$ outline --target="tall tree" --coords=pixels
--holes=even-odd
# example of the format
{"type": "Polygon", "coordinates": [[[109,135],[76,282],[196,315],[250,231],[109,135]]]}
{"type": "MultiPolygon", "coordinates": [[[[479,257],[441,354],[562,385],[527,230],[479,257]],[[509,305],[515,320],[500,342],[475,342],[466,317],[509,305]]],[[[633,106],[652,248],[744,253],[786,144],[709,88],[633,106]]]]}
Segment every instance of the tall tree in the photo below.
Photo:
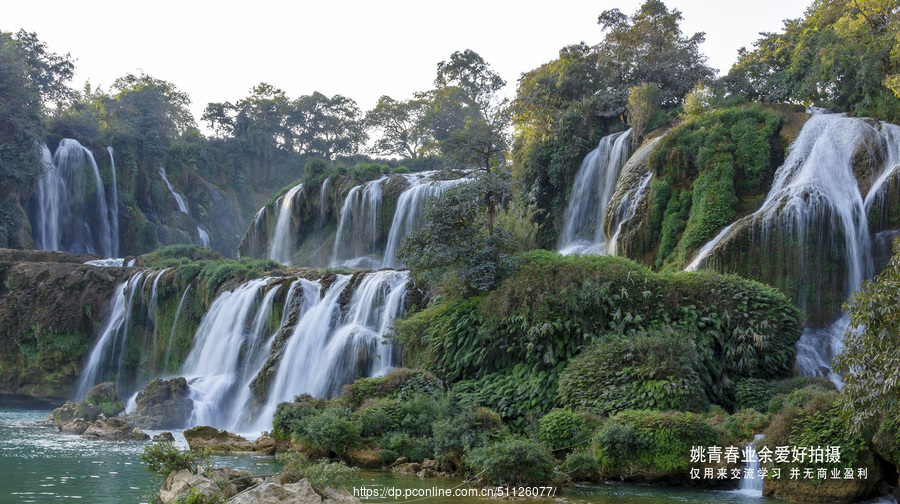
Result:
{"type": "Polygon", "coordinates": [[[311,95],[303,96],[294,102],[294,110],[290,121],[295,130],[298,142],[307,152],[319,154],[330,161],[335,155],[350,155],[358,152],[360,146],[365,143],[367,136],[363,126],[362,113],[354,100],[341,95],[335,95],[330,98],[319,92],[315,92],[311,95]]]}
{"type": "Polygon", "coordinates": [[[365,124],[369,127],[380,131],[381,135],[374,143],[372,150],[375,154],[398,155],[413,160],[417,159],[428,142],[428,136],[424,122],[425,114],[429,106],[428,100],[420,98],[398,101],[386,95],[381,97],[375,107],[365,115],[365,124]]]}
{"type": "Polygon", "coordinates": [[[729,92],[762,101],[790,101],[834,107],[844,111],[900,122],[900,24],[900,0],[816,0],[801,19],[785,20],[784,33],[765,33],[755,44],[755,50],[741,49],[738,60],[724,80],[729,92]]]}

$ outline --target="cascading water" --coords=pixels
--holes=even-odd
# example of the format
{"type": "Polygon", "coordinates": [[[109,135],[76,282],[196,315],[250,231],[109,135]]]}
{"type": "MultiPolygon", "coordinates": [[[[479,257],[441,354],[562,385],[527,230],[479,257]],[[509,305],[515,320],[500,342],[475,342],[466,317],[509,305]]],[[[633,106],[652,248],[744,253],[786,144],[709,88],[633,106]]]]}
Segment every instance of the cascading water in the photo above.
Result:
{"type": "Polygon", "coordinates": [[[118,286],[110,303],[109,313],[100,331],[100,335],[96,343],[90,352],[86,363],[80,375],[76,391],[76,400],[83,400],[91,387],[104,379],[114,368],[117,387],[122,377],[122,366],[132,312],[134,296],[136,292],[141,290],[143,286],[143,277],[147,271],[141,271],[134,275],[126,282],[118,286]]]}
{"type": "Polygon", "coordinates": [[[287,265],[292,265],[291,227],[293,202],[296,196],[302,188],[303,184],[297,184],[281,197],[276,204],[278,208],[276,220],[276,226],[269,243],[269,258],[282,264],[287,265]]]}
{"type": "MultiPolygon", "coordinates": [[[[886,178],[892,175],[900,159],[900,126],[882,123],[876,128],[864,120],[835,115],[815,114],[809,119],[792,145],[785,163],[776,171],[772,188],[759,211],[726,228],[700,250],[687,269],[693,270],[713,263],[718,248],[728,242],[738,229],[750,227],[759,246],[771,246],[772,242],[795,248],[800,261],[797,271],[835,261],[825,254],[836,253],[843,259],[837,266],[842,274],[843,293],[845,297],[858,288],[862,280],[874,275],[874,264],[868,218],[868,212],[886,178]],[[861,152],[869,159],[875,181],[864,199],[854,169],[854,161],[861,152]]],[[[844,315],[822,327],[806,327],[798,345],[797,365],[802,373],[808,375],[829,374],[834,381],[839,382],[839,378],[829,371],[834,356],[842,350],[842,337],[849,323],[849,317],[844,315]]],[[[803,307],[817,306],[819,299],[804,295],[808,291],[817,296],[822,289],[813,288],[802,291],[795,301],[803,307]]],[[[801,278],[805,282],[822,282],[821,278],[801,278]]]]}
{"type": "Polygon", "coordinates": [[[627,192],[620,202],[615,231],[606,246],[606,252],[610,255],[617,255],[617,244],[620,232],[624,224],[628,222],[636,215],[638,207],[646,194],[653,173],[648,171],[640,178],[637,186],[627,192]]]}
{"type": "Polygon", "coordinates": [[[159,174],[166,185],[170,193],[173,197],[176,202],[178,207],[180,211],[184,213],[189,214],[187,206],[182,196],[175,191],[174,187],[169,180],[166,173],[165,168],[161,165],[159,165],[158,170],[159,174]]]}
{"type": "Polygon", "coordinates": [[[115,209],[111,212],[107,204],[106,197],[99,170],[91,151],[73,139],[62,139],[52,159],[46,146],[42,152],[47,171],[37,184],[34,193],[27,203],[29,220],[32,226],[36,250],[63,250],[72,252],[97,254],[111,257],[118,253],[117,225],[112,225],[115,209]]]}
{"type": "Polygon", "coordinates": [[[340,274],[320,299],[321,285],[302,279],[303,302],[297,324],[287,342],[269,391],[267,401],[260,412],[257,427],[263,428],[273,417],[277,404],[305,392],[315,396],[333,396],[339,392],[341,386],[352,381],[359,376],[377,376],[386,373],[393,365],[391,346],[382,341],[389,331],[392,321],[401,313],[409,275],[406,271],[384,270],[367,274],[351,296],[348,313],[342,317],[340,304],[343,292],[348,286],[352,277],[340,274]]]}
{"type": "Polygon", "coordinates": [[[409,175],[405,177],[410,184],[409,188],[402,192],[398,199],[389,234],[381,267],[396,268],[400,266],[396,258],[396,254],[404,237],[421,228],[424,217],[425,201],[429,198],[442,196],[447,189],[459,183],[462,179],[438,181],[432,181],[427,179],[432,173],[409,175]]]}
{"type": "Polygon", "coordinates": [[[114,157],[114,148],[108,145],[107,150],[110,157],[110,161],[112,180],[112,199],[110,207],[110,223],[111,257],[118,257],[118,245],[119,228],[118,193],[116,177],[116,171],[114,157]]]}
{"type": "MultiPolygon", "coordinates": [[[[165,169],[162,165],[159,165],[158,172],[165,183],[170,193],[175,200],[180,211],[186,214],[190,215],[189,209],[184,199],[175,189],[168,178],[165,169]]],[[[202,246],[209,248],[211,243],[208,232],[198,225],[197,228],[198,236],[202,246]]]]}
{"type": "Polygon", "coordinates": [[[579,168],[564,217],[564,225],[558,248],[563,255],[576,254],[605,254],[607,249],[604,234],[604,221],[608,204],[614,192],[621,168],[627,160],[630,134],[630,130],[603,137],[597,148],[587,155],[579,168]]]}
{"type": "Polygon", "coordinates": [[[191,284],[188,284],[183,294],[177,307],[171,330],[168,339],[165,355],[165,360],[163,372],[164,376],[168,374],[169,357],[171,354],[172,346],[179,318],[186,300],[191,288],[191,284]]]}
{"type": "Polygon", "coordinates": [[[379,215],[381,210],[382,194],[382,185],[387,176],[380,178],[352,188],[347,195],[341,209],[340,220],[331,259],[331,266],[362,267],[376,268],[380,266],[380,261],[369,256],[378,252],[379,230],[379,215]]]}
{"type": "MultiPolygon", "coordinates": [[[[242,351],[245,345],[258,345],[260,341],[265,339],[258,331],[262,329],[254,324],[255,312],[259,307],[258,297],[272,278],[261,278],[244,283],[234,290],[221,294],[212,304],[200,323],[194,338],[194,345],[186,359],[181,373],[188,379],[195,406],[192,423],[203,425],[232,426],[235,416],[243,413],[235,410],[240,406],[232,402],[242,383],[242,370],[246,365],[242,358],[242,351]]],[[[271,292],[264,297],[270,304],[272,299],[271,292]]]]}
{"type": "Polygon", "coordinates": [[[756,445],[765,436],[762,434],[756,434],[754,438],[744,449],[743,459],[745,460],[744,476],[740,479],[738,492],[751,496],[762,497],[763,493],[764,479],[759,475],[760,463],[756,449],[756,445]]]}

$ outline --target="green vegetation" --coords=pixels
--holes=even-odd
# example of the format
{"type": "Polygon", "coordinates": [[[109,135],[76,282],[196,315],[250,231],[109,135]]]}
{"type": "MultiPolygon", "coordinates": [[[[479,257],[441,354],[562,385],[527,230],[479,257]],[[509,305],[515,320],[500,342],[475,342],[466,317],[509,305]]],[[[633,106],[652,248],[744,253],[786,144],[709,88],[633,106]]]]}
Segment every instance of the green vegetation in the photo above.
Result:
{"type": "Polygon", "coordinates": [[[187,470],[194,474],[208,471],[211,467],[211,452],[207,450],[180,450],[170,442],[160,442],[146,445],[139,458],[146,463],[145,469],[164,478],[174,471],[187,470]]]}
{"type": "Polygon", "coordinates": [[[354,467],[349,467],[342,462],[330,462],[323,460],[310,460],[301,453],[293,451],[278,453],[278,460],[283,464],[281,481],[285,484],[294,483],[305,478],[319,495],[325,497],[325,490],[329,488],[334,489],[348,488],[350,481],[358,475],[360,470],[354,467]]]}
{"type": "Polygon", "coordinates": [[[894,417],[900,408],[900,384],[897,379],[900,369],[896,364],[898,356],[898,336],[900,332],[900,313],[898,309],[898,294],[900,290],[900,241],[894,241],[894,254],[885,270],[871,281],[864,281],[860,289],[851,296],[845,305],[850,314],[850,324],[844,336],[845,350],[835,358],[835,369],[844,374],[844,386],[840,399],[842,411],[852,432],[856,433],[876,430],[884,420],[894,417]]]}
{"type": "MultiPolygon", "coordinates": [[[[518,272],[503,282],[499,288],[483,296],[434,303],[423,312],[398,323],[398,338],[426,367],[451,384],[454,390],[480,400],[521,430],[529,412],[550,411],[557,403],[557,384],[568,363],[589,345],[608,344],[583,359],[602,359],[605,351],[617,372],[630,364],[615,357],[614,348],[640,348],[646,355],[631,363],[636,382],[625,386],[627,390],[641,389],[641,401],[653,396],[660,406],[716,404],[731,408],[735,405],[734,383],[744,377],[775,379],[789,374],[799,333],[798,312],[780,293],[751,281],[709,274],[655,274],[627,260],[602,256],[563,256],[539,250],[522,255],[518,272]],[[666,343],[666,326],[676,327],[676,334],[689,337],[684,355],[653,358],[666,343]],[[653,366],[668,359],[672,375],[654,374],[653,366]],[[660,329],[644,340],[626,341],[630,334],[660,329]],[[679,362],[691,364],[688,370],[681,368],[679,362]],[[658,380],[670,381],[668,388],[658,380]]],[[[584,407],[573,389],[593,382],[604,391],[602,378],[578,372],[578,365],[568,374],[568,386],[561,392],[566,405],[584,407]]],[[[611,393],[594,406],[599,413],[609,411],[626,399],[626,391],[611,393]]]]}
{"type": "Polygon", "coordinates": [[[690,117],[658,142],[649,161],[650,167],[660,176],[651,182],[652,208],[650,219],[651,236],[660,236],[654,267],[660,268],[669,263],[680,268],[700,246],[712,239],[721,228],[734,221],[742,207],[741,202],[764,194],[774,171],[784,158],[778,134],[785,121],[784,115],[757,106],[720,109],[690,117]]]}

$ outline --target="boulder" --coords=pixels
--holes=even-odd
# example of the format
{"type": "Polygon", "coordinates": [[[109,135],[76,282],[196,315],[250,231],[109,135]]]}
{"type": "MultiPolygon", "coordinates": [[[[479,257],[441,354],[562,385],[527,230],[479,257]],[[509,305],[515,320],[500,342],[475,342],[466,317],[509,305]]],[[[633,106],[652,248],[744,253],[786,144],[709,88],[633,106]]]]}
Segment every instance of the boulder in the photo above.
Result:
{"type": "Polygon", "coordinates": [[[134,427],[130,425],[124,420],[118,417],[115,417],[104,420],[100,418],[87,428],[82,434],[82,438],[96,440],[127,441],[146,441],[151,438],[139,428],[134,427]]]}
{"type": "Polygon", "coordinates": [[[395,464],[391,467],[391,471],[396,473],[407,474],[418,474],[422,469],[422,464],[413,462],[403,463],[395,464]]]}
{"type": "Polygon", "coordinates": [[[208,426],[198,426],[184,431],[184,436],[189,446],[193,450],[207,448],[214,452],[223,453],[260,453],[270,455],[275,453],[276,445],[275,440],[268,436],[262,436],[252,443],[242,436],[208,426]]]}
{"type": "Polygon", "coordinates": [[[172,429],[183,428],[190,419],[193,409],[193,400],[188,397],[190,389],[185,378],[181,377],[168,380],[156,379],[150,382],[136,397],[136,411],[129,415],[129,419],[133,424],[146,429],[172,429]]]}
{"type": "Polygon", "coordinates": [[[315,491],[306,479],[297,482],[283,485],[272,481],[268,481],[237,495],[228,502],[232,504],[323,504],[359,504],[360,500],[351,496],[347,490],[338,490],[329,489],[325,492],[327,496],[324,500],[315,491]]]}
{"type": "Polygon", "coordinates": [[[163,432],[153,436],[152,439],[153,442],[166,442],[175,443],[175,438],[171,432],[163,432]]]}
{"type": "Polygon", "coordinates": [[[350,465],[357,467],[371,469],[377,469],[382,467],[381,454],[380,450],[366,449],[357,449],[352,447],[347,449],[346,456],[350,465]]]}
{"type": "Polygon", "coordinates": [[[187,468],[179,471],[170,473],[158,494],[159,500],[164,504],[174,501],[180,497],[188,495],[194,489],[208,500],[215,499],[219,492],[219,487],[212,479],[204,477],[200,475],[192,474],[187,468]]]}
{"type": "Polygon", "coordinates": [[[94,386],[87,392],[86,397],[87,402],[98,405],[108,402],[118,402],[119,400],[116,385],[112,382],[105,382],[94,386]]]}

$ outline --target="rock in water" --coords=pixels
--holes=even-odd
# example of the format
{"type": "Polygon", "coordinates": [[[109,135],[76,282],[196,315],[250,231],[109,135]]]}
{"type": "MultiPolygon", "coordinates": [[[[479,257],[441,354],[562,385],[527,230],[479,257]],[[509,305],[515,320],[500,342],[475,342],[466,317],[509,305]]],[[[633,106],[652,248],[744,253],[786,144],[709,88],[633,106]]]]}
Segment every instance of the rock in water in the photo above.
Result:
{"type": "Polygon", "coordinates": [[[270,455],[275,453],[276,447],[275,440],[268,436],[262,436],[254,442],[249,441],[241,436],[209,426],[198,426],[184,431],[184,436],[189,446],[193,450],[204,448],[208,448],[214,452],[255,452],[270,455]]]}
{"type": "Polygon", "coordinates": [[[176,429],[185,427],[191,416],[194,407],[193,400],[188,397],[190,389],[185,378],[181,377],[168,380],[156,379],[150,382],[143,391],[139,392],[136,399],[136,411],[128,416],[130,422],[145,429],[176,429]]]}

